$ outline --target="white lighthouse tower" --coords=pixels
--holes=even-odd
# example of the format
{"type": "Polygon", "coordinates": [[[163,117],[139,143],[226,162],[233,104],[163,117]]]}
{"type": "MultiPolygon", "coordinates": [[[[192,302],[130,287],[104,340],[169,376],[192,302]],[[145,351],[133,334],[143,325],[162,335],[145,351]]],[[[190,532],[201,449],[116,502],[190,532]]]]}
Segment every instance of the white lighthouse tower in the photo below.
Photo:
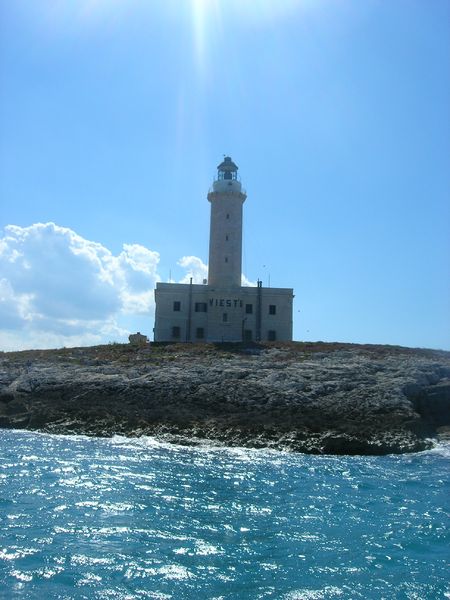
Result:
{"type": "Polygon", "coordinates": [[[218,171],[217,179],[213,183],[212,189],[208,194],[208,199],[211,204],[210,235],[209,252],[208,285],[226,288],[241,286],[242,255],[242,236],[243,204],[247,196],[242,190],[241,184],[237,177],[238,166],[229,157],[225,157],[223,162],[217,167],[218,171]]]}
{"type": "Polygon", "coordinates": [[[288,341],[292,339],[292,310],[293,292],[292,288],[263,287],[263,282],[259,280],[256,286],[241,286],[243,205],[246,195],[237,176],[238,166],[227,155],[218,167],[217,175],[207,196],[211,209],[208,278],[201,284],[191,280],[190,284],[157,282],[155,293],[155,317],[154,340],[158,342],[213,342],[288,341]]]}

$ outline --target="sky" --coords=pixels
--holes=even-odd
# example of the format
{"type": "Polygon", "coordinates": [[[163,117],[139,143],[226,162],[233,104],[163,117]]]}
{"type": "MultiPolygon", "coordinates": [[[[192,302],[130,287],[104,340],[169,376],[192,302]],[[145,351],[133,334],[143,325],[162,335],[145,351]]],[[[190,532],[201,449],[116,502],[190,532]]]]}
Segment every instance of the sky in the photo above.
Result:
{"type": "Polygon", "coordinates": [[[153,289],[157,281],[201,281],[207,271],[210,208],[206,196],[224,154],[232,156],[248,195],[244,207],[243,272],[248,282],[294,289],[294,339],[389,344],[450,349],[450,119],[450,3],[446,0],[165,0],[0,0],[0,350],[86,345],[126,340],[129,333],[138,330],[152,337],[154,314],[153,289]]]}

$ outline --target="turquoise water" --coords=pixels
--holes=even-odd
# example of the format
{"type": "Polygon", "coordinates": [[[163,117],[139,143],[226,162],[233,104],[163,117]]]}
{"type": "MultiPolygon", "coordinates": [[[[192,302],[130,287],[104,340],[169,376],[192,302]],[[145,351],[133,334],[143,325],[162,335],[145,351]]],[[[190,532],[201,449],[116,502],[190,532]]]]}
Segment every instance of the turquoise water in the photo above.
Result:
{"type": "Polygon", "coordinates": [[[68,437],[0,430],[0,598],[122,599],[260,599],[310,600],[334,598],[417,599],[450,598],[447,571],[449,539],[447,525],[449,502],[449,448],[444,446],[414,455],[380,457],[319,457],[260,450],[182,447],[159,443],[150,437],[141,439],[68,437]]]}

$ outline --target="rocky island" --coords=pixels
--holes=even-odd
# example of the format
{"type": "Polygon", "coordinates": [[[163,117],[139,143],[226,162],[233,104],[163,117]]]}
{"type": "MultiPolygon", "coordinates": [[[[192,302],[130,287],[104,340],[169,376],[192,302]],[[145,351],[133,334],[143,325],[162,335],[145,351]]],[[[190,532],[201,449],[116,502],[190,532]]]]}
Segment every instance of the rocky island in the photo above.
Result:
{"type": "Polygon", "coordinates": [[[116,434],[130,436],[155,435],[162,439],[185,444],[213,443],[227,445],[270,448],[312,453],[377,455],[418,451],[430,447],[433,437],[445,437],[450,430],[450,352],[388,346],[292,342],[253,344],[148,344],[141,346],[115,344],[86,348],[0,353],[0,427],[26,429],[52,433],[109,436],[116,434]]]}

